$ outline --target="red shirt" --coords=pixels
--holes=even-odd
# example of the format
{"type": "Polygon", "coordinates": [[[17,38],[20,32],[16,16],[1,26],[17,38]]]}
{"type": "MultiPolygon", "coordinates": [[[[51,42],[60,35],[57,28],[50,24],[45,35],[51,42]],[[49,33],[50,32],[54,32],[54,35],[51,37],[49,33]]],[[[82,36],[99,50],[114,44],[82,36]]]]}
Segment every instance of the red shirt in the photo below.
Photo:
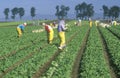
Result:
{"type": "Polygon", "coordinates": [[[51,26],[47,25],[45,25],[45,29],[47,32],[51,32],[49,31],[53,28],[51,26]]]}

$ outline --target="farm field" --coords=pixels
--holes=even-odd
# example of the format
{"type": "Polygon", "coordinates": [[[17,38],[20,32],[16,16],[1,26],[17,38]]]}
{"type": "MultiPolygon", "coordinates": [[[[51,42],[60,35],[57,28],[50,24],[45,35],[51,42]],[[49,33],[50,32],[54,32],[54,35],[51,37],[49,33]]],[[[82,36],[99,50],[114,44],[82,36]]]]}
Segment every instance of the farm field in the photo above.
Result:
{"type": "MultiPolygon", "coordinates": [[[[66,36],[66,48],[63,50],[58,50],[59,41],[57,29],[55,27],[54,32],[54,39],[53,44],[47,44],[47,40],[46,33],[45,31],[36,33],[31,32],[34,30],[40,29],[44,29],[41,25],[37,26],[32,25],[30,21],[25,29],[25,31],[23,34],[21,38],[17,38],[17,33],[16,28],[18,24],[18,23],[14,22],[0,23],[0,74],[0,78],[120,78],[120,46],[119,48],[120,42],[120,26],[113,26],[106,28],[105,28],[98,26],[96,27],[93,23],[93,27],[89,27],[89,25],[88,21],[84,21],[82,22],[82,26],[75,26],[74,24],[75,20],[70,20],[66,22],[68,25],[68,30],[65,32],[66,36]]],[[[48,22],[49,23],[53,21],[50,21],[42,20],[38,23],[48,22]]]]}

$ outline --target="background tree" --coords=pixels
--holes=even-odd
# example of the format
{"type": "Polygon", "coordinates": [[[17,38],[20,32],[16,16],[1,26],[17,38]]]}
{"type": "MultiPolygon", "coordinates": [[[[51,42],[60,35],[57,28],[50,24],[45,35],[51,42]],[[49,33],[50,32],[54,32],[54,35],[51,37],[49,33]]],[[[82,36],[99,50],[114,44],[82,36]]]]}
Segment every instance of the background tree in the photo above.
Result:
{"type": "Polygon", "coordinates": [[[104,20],[106,17],[110,17],[110,13],[109,8],[105,5],[102,6],[103,10],[103,16],[104,20]]]}
{"type": "Polygon", "coordinates": [[[111,16],[114,20],[115,17],[115,19],[119,17],[120,11],[118,6],[114,6],[110,8],[111,16]]]}
{"type": "Polygon", "coordinates": [[[4,11],[6,21],[7,21],[9,14],[9,8],[6,8],[4,11]]]}
{"type": "Polygon", "coordinates": [[[31,16],[33,20],[33,16],[34,18],[36,14],[35,13],[35,9],[36,8],[32,7],[30,13],[31,11],[31,16]]]}
{"type": "MultiPolygon", "coordinates": [[[[76,13],[75,11],[76,15],[76,18],[79,17],[79,13],[81,12],[78,12],[82,10],[79,10],[79,5],[76,5],[75,7],[76,13]]],[[[81,15],[80,14],[80,16],[81,16],[81,15]]]]}
{"type": "Polygon", "coordinates": [[[107,6],[103,5],[103,12],[104,18],[107,17],[114,19],[118,18],[120,14],[120,7],[116,6],[113,6],[109,9],[107,6]]]}
{"type": "Polygon", "coordinates": [[[76,18],[82,18],[80,19],[92,17],[94,14],[94,9],[93,11],[94,7],[93,8],[92,4],[87,4],[84,2],[75,6],[76,16],[76,18]]]}
{"type": "Polygon", "coordinates": [[[56,10],[55,17],[56,15],[59,19],[60,18],[59,15],[59,5],[56,6],[56,10]]]}
{"type": "Polygon", "coordinates": [[[79,16],[82,17],[82,20],[86,15],[87,17],[87,5],[84,1],[79,7],[79,10],[82,10],[79,12],[81,12],[79,16]],[[82,16],[80,16],[80,15],[81,15],[82,16]]]}
{"type": "Polygon", "coordinates": [[[12,14],[11,18],[14,19],[15,19],[15,17],[18,13],[18,8],[16,7],[11,10],[12,14]]]}
{"type": "Polygon", "coordinates": [[[24,16],[25,12],[24,8],[20,7],[22,8],[18,8],[18,13],[20,17],[21,20],[22,16],[24,16]]]}
{"type": "Polygon", "coordinates": [[[59,6],[57,4],[56,9],[56,14],[55,15],[59,18],[57,19],[62,19],[68,16],[67,15],[68,13],[66,12],[68,12],[70,8],[63,5],[59,6]]]}
{"type": "Polygon", "coordinates": [[[87,12],[86,13],[88,18],[92,17],[94,13],[94,9],[93,11],[94,7],[92,4],[88,4],[87,7],[87,12]]]}

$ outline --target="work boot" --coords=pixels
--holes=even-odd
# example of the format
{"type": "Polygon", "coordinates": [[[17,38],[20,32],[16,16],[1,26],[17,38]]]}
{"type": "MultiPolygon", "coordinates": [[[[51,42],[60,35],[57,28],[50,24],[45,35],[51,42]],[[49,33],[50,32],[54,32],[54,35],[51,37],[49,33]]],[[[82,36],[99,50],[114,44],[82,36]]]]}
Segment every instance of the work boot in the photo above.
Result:
{"type": "Polygon", "coordinates": [[[65,44],[61,47],[64,48],[66,47],[66,44],[65,44]]]}
{"type": "Polygon", "coordinates": [[[58,49],[62,50],[62,47],[58,47],[58,49]]]}
{"type": "Polygon", "coordinates": [[[57,47],[61,50],[66,47],[66,44],[64,44],[63,46],[57,47]]]}

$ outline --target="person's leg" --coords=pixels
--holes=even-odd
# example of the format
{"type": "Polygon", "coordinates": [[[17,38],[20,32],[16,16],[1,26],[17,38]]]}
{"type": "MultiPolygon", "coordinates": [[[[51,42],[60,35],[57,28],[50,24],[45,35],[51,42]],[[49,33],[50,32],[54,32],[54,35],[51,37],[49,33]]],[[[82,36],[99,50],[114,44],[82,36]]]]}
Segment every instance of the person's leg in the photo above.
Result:
{"type": "Polygon", "coordinates": [[[19,28],[17,28],[18,36],[19,37],[21,37],[22,33],[21,29],[19,28]]]}
{"type": "Polygon", "coordinates": [[[59,32],[60,40],[60,45],[59,49],[61,49],[65,47],[66,46],[65,43],[65,32],[59,32]]]}
{"type": "Polygon", "coordinates": [[[53,37],[54,33],[52,29],[49,34],[49,44],[51,44],[53,40],[53,37]]]}

